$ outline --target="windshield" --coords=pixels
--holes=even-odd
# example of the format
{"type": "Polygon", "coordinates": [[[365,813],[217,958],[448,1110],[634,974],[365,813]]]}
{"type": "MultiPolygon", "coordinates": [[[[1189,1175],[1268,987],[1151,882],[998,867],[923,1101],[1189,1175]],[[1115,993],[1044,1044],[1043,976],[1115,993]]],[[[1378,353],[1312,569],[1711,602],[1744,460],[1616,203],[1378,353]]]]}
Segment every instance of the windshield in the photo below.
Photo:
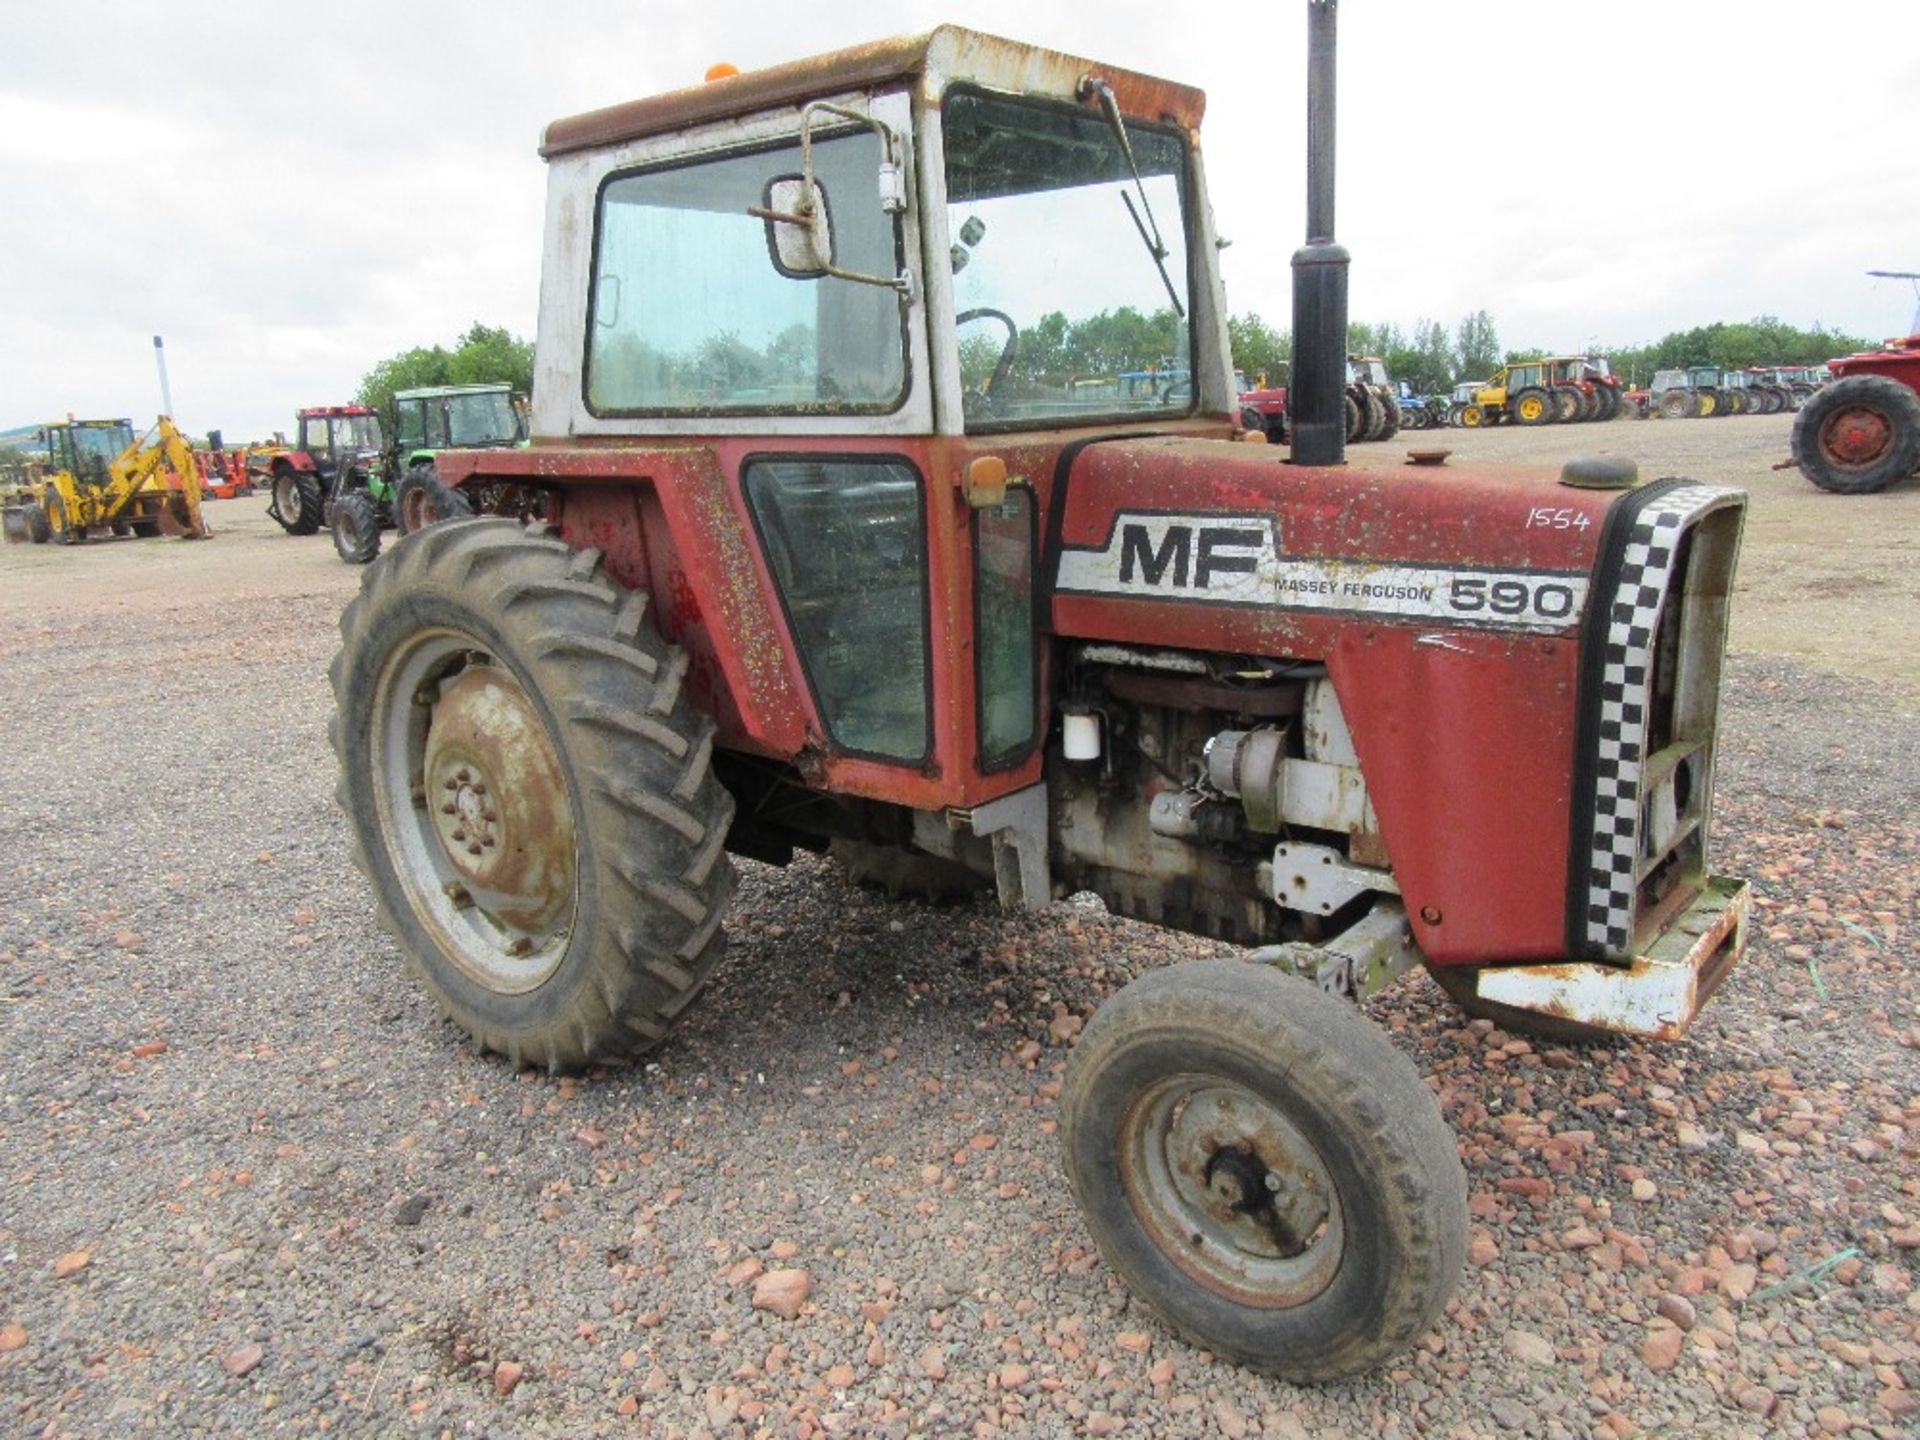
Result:
{"type": "Polygon", "coordinates": [[[331,419],[331,448],[338,450],[379,450],[382,444],[381,428],[376,417],[369,415],[355,416],[338,416],[331,419]]]}
{"type": "Polygon", "coordinates": [[[1138,187],[1112,127],[1094,104],[1078,109],[960,91],[949,93],[944,109],[947,196],[959,365],[967,430],[1029,427],[1104,416],[1185,413],[1193,406],[1186,200],[1186,151],[1177,135],[1128,121],[1125,129],[1140,176],[1138,187]],[[1148,238],[1156,227],[1167,254],[1157,262],[1148,238]]]}
{"type": "Polygon", "coordinates": [[[1350,362],[1350,378],[1356,381],[1383,386],[1389,385],[1388,373],[1384,361],[1377,359],[1358,359],[1350,362]]]}
{"type": "Polygon", "coordinates": [[[1603,378],[1611,377],[1610,363],[1607,357],[1588,357],[1587,364],[1594,374],[1603,378]]]}
{"type": "Polygon", "coordinates": [[[508,392],[503,391],[456,395],[428,403],[426,445],[435,448],[477,446],[514,442],[520,438],[518,420],[508,392]]]}

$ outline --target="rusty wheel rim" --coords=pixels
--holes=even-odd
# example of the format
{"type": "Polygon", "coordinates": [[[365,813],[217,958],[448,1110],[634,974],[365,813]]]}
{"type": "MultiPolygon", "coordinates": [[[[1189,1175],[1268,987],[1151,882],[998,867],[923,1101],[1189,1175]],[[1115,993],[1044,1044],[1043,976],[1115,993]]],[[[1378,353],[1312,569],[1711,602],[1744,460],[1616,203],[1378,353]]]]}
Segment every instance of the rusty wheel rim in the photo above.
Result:
{"type": "Polygon", "coordinates": [[[435,519],[431,506],[432,498],[422,483],[411,487],[402,500],[401,527],[404,533],[411,533],[424,527],[435,519]]]}
{"type": "Polygon", "coordinates": [[[1852,405],[1839,410],[1822,425],[1819,438],[1822,450],[1836,463],[1857,467],[1871,464],[1882,456],[1893,440],[1893,430],[1886,413],[1868,406],[1852,405]]]}
{"type": "Polygon", "coordinates": [[[388,661],[377,689],[371,750],[382,839],[415,914],[435,938],[443,954],[472,981],[499,994],[523,994],[548,981],[564,957],[574,919],[579,868],[577,829],[563,769],[543,719],[517,675],[472,636],[444,629],[421,633],[388,661]]]}
{"type": "Polygon", "coordinates": [[[1185,1075],[1163,1079],[1137,1096],[1122,1122],[1119,1149],[1121,1180],[1135,1213],[1164,1255],[1205,1289],[1243,1305],[1274,1309],[1301,1305],[1323,1292],[1339,1270],[1344,1248],[1344,1227],[1338,1193],[1321,1156],[1285,1114],[1253,1091],[1217,1076],[1185,1075]]]}

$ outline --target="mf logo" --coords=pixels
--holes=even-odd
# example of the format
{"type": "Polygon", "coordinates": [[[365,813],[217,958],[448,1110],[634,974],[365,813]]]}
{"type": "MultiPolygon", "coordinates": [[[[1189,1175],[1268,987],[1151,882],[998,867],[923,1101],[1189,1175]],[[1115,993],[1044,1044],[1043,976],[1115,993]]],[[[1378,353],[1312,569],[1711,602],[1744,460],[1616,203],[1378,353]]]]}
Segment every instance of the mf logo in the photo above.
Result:
{"type": "Polygon", "coordinates": [[[1267,532],[1250,526],[1174,523],[1167,526],[1156,547],[1152,530],[1143,522],[1127,522],[1120,527],[1121,544],[1119,577],[1123,585],[1139,573],[1149,585],[1171,584],[1174,588],[1187,588],[1191,572],[1193,586],[1208,590],[1215,575],[1256,573],[1260,549],[1267,532]]]}
{"type": "Polygon", "coordinates": [[[1121,514],[1117,516],[1105,544],[1097,549],[1066,548],[1062,551],[1058,588],[1065,591],[1143,595],[1175,595],[1229,602],[1248,602],[1271,596],[1278,549],[1272,517],[1240,514],[1121,514]]]}

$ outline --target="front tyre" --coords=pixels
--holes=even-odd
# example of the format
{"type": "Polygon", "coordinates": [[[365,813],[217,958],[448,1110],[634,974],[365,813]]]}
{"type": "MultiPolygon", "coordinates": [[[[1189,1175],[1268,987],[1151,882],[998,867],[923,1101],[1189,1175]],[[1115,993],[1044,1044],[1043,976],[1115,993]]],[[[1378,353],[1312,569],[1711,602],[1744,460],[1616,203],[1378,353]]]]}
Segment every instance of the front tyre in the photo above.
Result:
{"type": "Polygon", "coordinates": [[[1065,1166],[1074,1194],[1106,1262],[1179,1334],[1234,1361],[1299,1383],[1321,1382],[1367,1371],[1410,1346],[1437,1320],[1462,1268],[1466,1225],[1466,1186],[1455,1143],[1429,1090],[1408,1060],[1356,1010],[1301,979],[1240,961],[1205,961],[1154,971],[1133,982],[1096,1014],[1071,1058],[1062,1101],[1065,1166]]]}
{"type": "Polygon", "coordinates": [[[396,488],[393,505],[397,527],[403,536],[438,521],[469,517],[475,512],[467,494],[449,486],[439,478],[432,463],[423,462],[411,466],[396,488]]]}
{"type": "Polygon", "coordinates": [[[378,510],[370,494],[362,490],[339,496],[334,503],[330,519],[331,533],[337,553],[348,564],[368,564],[378,556],[381,540],[378,510]]]}
{"type": "Polygon", "coordinates": [[[734,877],[722,846],[734,806],[711,770],[712,723],[695,711],[685,688],[686,654],[660,640],[647,615],[647,595],[618,588],[601,572],[598,555],[509,520],[478,519],[436,524],[395,544],[384,563],[369,570],[341,620],[342,647],[330,670],[336,706],[330,736],[342,770],[337,795],[350,823],[355,861],[372,883],[380,917],[447,1014],[484,1048],[556,1071],[640,1054],[658,1044],[705,985],[721,955],[720,923],[734,877]]]}

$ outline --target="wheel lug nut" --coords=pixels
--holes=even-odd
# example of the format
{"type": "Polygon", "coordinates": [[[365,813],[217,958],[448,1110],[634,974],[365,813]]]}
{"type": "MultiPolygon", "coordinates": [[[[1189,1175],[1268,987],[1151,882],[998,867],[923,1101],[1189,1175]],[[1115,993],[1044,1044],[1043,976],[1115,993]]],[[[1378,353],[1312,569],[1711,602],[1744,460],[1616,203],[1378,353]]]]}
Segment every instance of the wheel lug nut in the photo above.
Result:
{"type": "Polygon", "coordinates": [[[496,843],[495,839],[491,836],[485,836],[482,841],[482,845],[486,848],[490,849],[495,847],[496,843]]]}
{"type": "Polygon", "coordinates": [[[443,789],[450,791],[456,791],[459,787],[459,783],[457,779],[450,777],[443,782],[443,789]]]}
{"type": "Polygon", "coordinates": [[[474,781],[471,788],[473,792],[476,796],[483,796],[487,794],[487,788],[484,782],[480,781],[474,781]]]}
{"type": "Polygon", "coordinates": [[[467,838],[467,833],[464,828],[456,828],[452,833],[452,839],[456,842],[464,842],[467,838]]]}
{"type": "Polygon", "coordinates": [[[441,813],[448,815],[453,815],[457,813],[457,807],[452,801],[444,803],[441,807],[441,813]]]}
{"type": "Polygon", "coordinates": [[[1281,1178],[1275,1173],[1270,1171],[1265,1174],[1264,1179],[1265,1188],[1271,1193],[1278,1193],[1282,1185],[1281,1178]]]}
{"type": "Polygon", "coordinates": [[[533,942],[529,937],[521,936],[512,941],[507,947],[507,952],[510,956],[519,957],[528,954],[533,948],[533,942]]]}
{"type": "Polygon", "coordinates": [[[467,852],[469,856],[479,856],[482,852],[482,847],[477,843],[467,845],[467,852]]]}
{"type": "Polygon", "coordinates": [[[466,767],[461,767],[456,773],[456,778],[459,782],[464,783],[468,782],[471,778],[471,771],[466,767]]]}

